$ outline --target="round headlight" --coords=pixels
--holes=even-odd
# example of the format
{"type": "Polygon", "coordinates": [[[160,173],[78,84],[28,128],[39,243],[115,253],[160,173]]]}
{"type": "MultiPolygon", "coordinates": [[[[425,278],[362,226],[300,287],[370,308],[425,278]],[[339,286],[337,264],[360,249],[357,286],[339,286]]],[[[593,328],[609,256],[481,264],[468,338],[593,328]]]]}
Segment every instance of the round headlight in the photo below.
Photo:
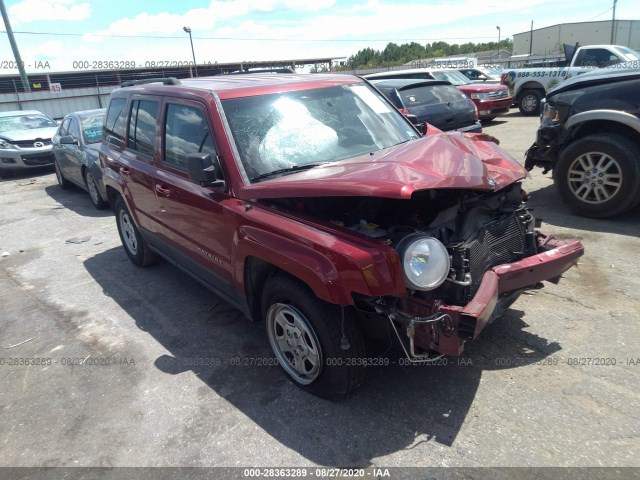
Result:
{"type": "Polygon", "coordinates": [[[408,288],[425,291],[432,290],[440,286],[444,282],[450,271],[450,257],[446,248],[440,241],[435,238],[419,234],[405,237],[399,244],[397,249],[402,259],[405,281],[408,288]]]}

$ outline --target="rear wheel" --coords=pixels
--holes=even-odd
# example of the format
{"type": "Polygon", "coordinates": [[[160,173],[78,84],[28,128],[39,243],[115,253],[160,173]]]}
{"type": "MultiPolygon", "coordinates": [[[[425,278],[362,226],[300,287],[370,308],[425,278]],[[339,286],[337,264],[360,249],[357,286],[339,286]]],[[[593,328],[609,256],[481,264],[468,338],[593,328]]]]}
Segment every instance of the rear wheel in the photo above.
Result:
{"type": "Polygon", "coordinates": [[[69,189],[73,186],[71,182],[68,181],[64,176],[57,160],[54,160],[54,167],[57,180],[58,183],[60,187],[64,190],[69,189]]]}
{"type": "Polygon", "coordinates": [[[151,250],[145,239],[143,238],[134,222],[128,209],[122,197],[118,197],[114,206],[118,230],[125,251],[129,258],[135,265],[143,267],[157,263],[159,258],[157,254],[151,250]]]}
{"type": "Polygon", "coordinates": [[[317,298],[306,286],[295,279],[285,275],[278,275],[268,280],[262,296],[262,309],[266,324],[267,334],[272,349],[285,373],[292,382],[304,390],[320,397],[336,399],[346,397],[362,384],[365,371],[364,363],[357,360],[365,357],[364,339],[347,310],[343,319],[340,307],[329,304],[317,298]],[[342,338],[346,339],[346,349],[342,348],[342,338]]]}
{"type": "Polygon", "coordinates": [[[580,215],[596,218],[603,218],[621,214],[636,205],[640,199],[640,145],[621,135],[604,133],[586,136],[574,142],[564,149],[554,169],[554,181],[559,193],[573,211],[580,215]]]}
{"type": "Polygon", "coordinates": [[[544,95],[538,90],[526,90],[520,95],[518,103],[518,107],[521,113],[526,116],[532,116],[540,114],[540,102],[544,95]]]}
{"type": "Polygon", "coordinates": [[[86,186],[90,196],[92,202],[96,209],[101,210],[105,208],[107,204],[102,198],[99,192],[97,184],[93,176],[87,167],[84,173],[84,177],[86,186]]]}

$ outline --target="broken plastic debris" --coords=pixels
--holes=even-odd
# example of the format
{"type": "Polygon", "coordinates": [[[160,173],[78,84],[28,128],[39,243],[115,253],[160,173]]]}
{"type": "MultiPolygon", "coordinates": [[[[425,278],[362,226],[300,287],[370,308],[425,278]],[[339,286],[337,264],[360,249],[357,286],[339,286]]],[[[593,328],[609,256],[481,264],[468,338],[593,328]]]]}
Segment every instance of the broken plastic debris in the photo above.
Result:
{"type": "Polygon", "coordinates": [[[6,257],[10,255],[10,253],[6,251],[4,251],[1,255],[1,257],[6,257]]]}
{"type": "Polygon", "coordinates": [[[15,344],[5,347],[5,349],[8,349],[16,347],[26,343],[34,339],[36,337],[32,337],[28,339],[23,341],[16,344],[15,344]]]}
{"type": "Polygon", "coordinates": [[[73,244],[78,244],[86,242],[90,240],[92,238],[88,236],[87,237],[83,237],[77,238],[79,237],[74,237],[70,239],[66,240],[66,242],[64,243],[73,244]]]}

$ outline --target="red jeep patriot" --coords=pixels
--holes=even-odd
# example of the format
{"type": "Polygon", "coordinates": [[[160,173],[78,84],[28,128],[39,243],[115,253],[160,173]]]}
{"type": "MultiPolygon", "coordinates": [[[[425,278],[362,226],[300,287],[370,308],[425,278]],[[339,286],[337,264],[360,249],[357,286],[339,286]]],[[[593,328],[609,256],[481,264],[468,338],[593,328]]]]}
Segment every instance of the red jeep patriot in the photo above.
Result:
{"type": "Polygon", "coordinates": [[[435,355],[460,355],[466,343],[477,337],[487,323],[498,317],[525,289],[540,288],[542,280],[556,281],[584,252],[580,242],[561,243],[536,231],[520,183],[527,172],[487,136],[461,133],[422,136],[385,98],[359,77],[338,75],[232,75],[188,80],[162,79],[128,82],[111,94],[100,152],[107,187],[126,255],[138,266],[150,265],[161,256],[181,268],[250,318],[265,321],[269,342],[283,370],[295,384],[314,394],[334,398],[347,395],[361,384],[367,361],[363,336],[382,322],[403,349],[409,362],[428,362],[435,355]]]}

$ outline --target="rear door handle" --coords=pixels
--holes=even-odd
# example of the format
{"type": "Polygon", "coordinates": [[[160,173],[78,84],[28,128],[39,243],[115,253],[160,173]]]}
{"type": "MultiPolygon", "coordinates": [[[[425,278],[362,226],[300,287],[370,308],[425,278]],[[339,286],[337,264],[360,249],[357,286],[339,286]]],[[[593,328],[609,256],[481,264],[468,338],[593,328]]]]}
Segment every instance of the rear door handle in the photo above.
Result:
{"type": "Polygon", "coordinates": [[[120,167],[120,169],[119,170],[122,175],[127,175],[127,177],[131,173],[129,168],[125,167],[120,167]]]}
{"type": "Polygon", "coordinates": [[[156,185],[155,188],[157,194],[163,197],[169,197],[171,194],[171,190],[165,186],[161,185],[156,185]]]}

